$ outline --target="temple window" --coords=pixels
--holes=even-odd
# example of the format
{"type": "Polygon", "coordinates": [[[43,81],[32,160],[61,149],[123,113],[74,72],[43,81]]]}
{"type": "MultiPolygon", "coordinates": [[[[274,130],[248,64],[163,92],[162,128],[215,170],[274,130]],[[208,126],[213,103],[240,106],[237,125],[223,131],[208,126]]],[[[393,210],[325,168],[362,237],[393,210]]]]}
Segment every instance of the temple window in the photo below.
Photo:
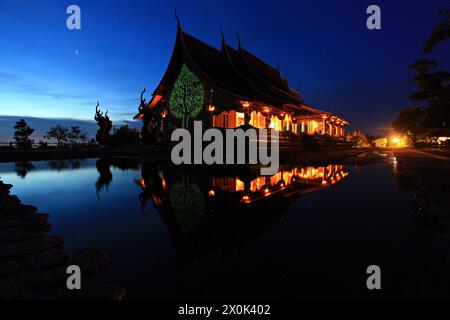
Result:
{"type": "Polygon", "coordinates": [[[280,131],[282,128],[282,121],[276,116],[271,116],[271,121],[269,127],[270,128],[280,131]]]}
{"type": "Polygon", "coordinates": [[[265,128],[265,118],[260,112],[254,111],[251,114],[250,124],[254,127],[257,128],[265,128]]]}
{"type": "Polygon", "coordinates": [[[238,127],[241,126],[245,124],[245,117],[244,113],[236,112],[236,126],[234,127],[238,127]]]}

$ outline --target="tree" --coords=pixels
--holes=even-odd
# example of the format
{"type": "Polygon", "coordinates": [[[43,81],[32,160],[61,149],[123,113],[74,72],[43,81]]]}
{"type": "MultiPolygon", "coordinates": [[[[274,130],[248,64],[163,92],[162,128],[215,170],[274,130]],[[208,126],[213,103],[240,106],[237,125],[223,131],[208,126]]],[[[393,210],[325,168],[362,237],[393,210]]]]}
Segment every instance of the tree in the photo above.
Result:
{"type": "Polygon", "coordinates": [[[190,71],[186,65],[183,65],[180,73],[175,83],[171,93],[170,100],[171,113],[177,118],[182,120],[182,128],[188,128],[190,117],[196,117],[202,110],[204,105],[205,93],[203,86],[199,78],[195,74],[190,71]]]}
{"type": "Polygon", "coordinates": [[[35,130],[28,126],[25,120],[23,119],[19,119],[21,120],[17,121],[14,127],[15,130],[13,139],[14,138],[17,148],[23,149],[26,148],[31,148],[33,141],[34,140],[29,139],[29,138],[35,130]]]}
{"type": "Polygon", "coordinates": [[[58,147],[62,147],[67,141],[69,136],[69,129],[66,127],[61,125],[57,125],[51,127],[44,137],[47,139],[51,139],[53,138],[57,140],[57,145],[58,147]]]}
{"type": "Polygon", "coordinates": [[[414,145],[417,139],[417,135],[424,133],[426,129],[425,128],[426,110],[422,108],[418,107],[413,107],[402,110],[394,121],[392,125],[394,130],[398,131],[397,132],[406,134],[411,140],[414,145]]]}
{"type": "Polygon", "coordinates": [[[446,39],[450,38],[450,10],[442,10],[438,13],[445,18],[443,20],[439,21],[433,30],[431,35],[429,39],[425,42],[424,49],[424,53],[431,53],[435,46],[446,39]]]}
{"type": "Polygon", "coordinates": [[[68,139],[71,145],[76,145],[80,143],[84,143],[87,141],[88,137],[87,133],[81,130],[79,126],[71,126],[71,129],[69,134],[68,135],[68,139]]]}
{"type": "MultiPolygon", "coordinates": [[[[416,75],[412,81],[417,85],[418,89],[410,98],[416,102],[424,102],[427,104],[426,113],[422,125],[428,128],[430,132],[439,129],[442,131],[450,132],[450,72],[443,70],[439,70],[437,61],[426,58],[417,60],[408,67],[416,71],[416,75]]],[[[424,53],[428,54],[432,52],[438,44],[450,38],[450,10],[445,11],[440,11],[439,14],[445,18],[438,22],[433,31],[430,37],[424,44],[424,53]]]]}
{"type": "Polygon", "coordinates": [[[111,145],[122,145],[132,143],[140,140],[140,133],[137,129],[133,128],[130,128],[126,123],[118,128],[115,128],[114,131],[109,140],[110,140],[111,145]]]}
{"type": "Polygon", "coordinates": [[[70,133],[69,131],[68,138],[69,142],[71,145],[75,145],[78,143],[81,132],[81,130],[79,126],[71,126],[70,133]]]}

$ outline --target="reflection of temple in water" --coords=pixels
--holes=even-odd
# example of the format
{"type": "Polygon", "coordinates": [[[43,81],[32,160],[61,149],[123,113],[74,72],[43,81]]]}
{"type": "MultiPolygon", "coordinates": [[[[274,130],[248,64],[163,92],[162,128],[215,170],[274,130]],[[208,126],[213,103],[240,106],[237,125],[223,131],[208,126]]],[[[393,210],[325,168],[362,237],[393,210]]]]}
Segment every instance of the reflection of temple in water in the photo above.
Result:
{"type": "Polygon", "coordinates": [[[304,194],[329,187],[339,182],[349,174],[342,165],[330,165],[317,167],[309,166],[282,166],[277,174],[270,176],[259,176],[259,167],[244,167],[244,169],[203,167],[199,168],[174,166],[169,163],[148,163],[142,164],[137,160],[103,158],[96,162],[99,177],[96,183],[97,191],[107,190],[114,177],[109,167],[113,166],[122,170],[141,170],[141,178],[134,181],[142,188],[139,197],[143,213],[149,202],[165,223],[177,256],[182,261],[188,261],[198,256],[214,250],[238,247],[258,237],[276,224],[290,205],[304,194]]]}
{"type": "Polygon", "coordinates": [[[182,260],[189,260],[212,250],[239,246],[258,237],[277,223],[290,204],[304,194],[326,188],[344,179],[349,173],[340,165],[330,165],[322,167],[284,167],[274,176],[258,176],[259,168],[252,170],[247,168],[245,172],[219,174],[212,169],[205,168],[201,171],[171,166],[166,164],[151,163],[142,165],[142,178],[135,181],[141,188],[140,201],[144,207],[149,201],[163,219],[172,240],[177,257],[182,260]]]}
{"type": "Polygon", "coordinates": [[[260,176],[246,183],[237,177],[212,177],[212,187],[209,192],[209,196],[213,196],[217,188],[222,191],[235,192],[243,192],[240,202],[245,203],[249,203],[271,195],[275,192],[283,191],[287,186],[301,184],[314,186],[315,185],[325,187],[337,183],[349,174],[344,169],[342,165],[329,165],[322,167],[295,167],[290,169],[282,170],[272,176],[260,176]]]}

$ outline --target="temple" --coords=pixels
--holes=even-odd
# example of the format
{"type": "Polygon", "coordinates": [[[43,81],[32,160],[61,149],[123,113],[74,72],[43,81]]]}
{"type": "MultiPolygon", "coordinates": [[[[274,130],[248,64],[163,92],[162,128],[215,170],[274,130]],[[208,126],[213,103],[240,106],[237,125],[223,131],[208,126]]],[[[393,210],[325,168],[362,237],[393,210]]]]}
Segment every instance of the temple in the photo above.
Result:
{"type": "Polygon", "coordinates": [[[220,50],[209,45],[184,32],[178,19],[178,28],[175,44],[168,68],[159,84],[153,93],[151,101],[147,103],[141,98],[141,104],[140,113],[134,117],[138,119],[145,117],[146,108],[154,115],[158,115],[157,120],[144,122],[144,126],[149,132],[156,129],[167,134],[168,129],[180,126],[179,121],[171,115],[169,103],[171,91],[184,64],[200,79],[205,91],[205,104],[202,112],[195,119],[204,121],[207,127],[228,128],[234,128],[245,125],[250,125],[257,128],[271,128],[287,134],[298,135],[302,133],[310,135],[318,134],[327,135],[339,140],[344,139],[345,127],[349,122],[334,114],[314,108],[304,103],[299,92],[290,88],[287,80],[281,77],[279,71],[243,48],[240,40],[237,48],[233,48],[227,44],[222,32],[222,42],[220,50]]]}

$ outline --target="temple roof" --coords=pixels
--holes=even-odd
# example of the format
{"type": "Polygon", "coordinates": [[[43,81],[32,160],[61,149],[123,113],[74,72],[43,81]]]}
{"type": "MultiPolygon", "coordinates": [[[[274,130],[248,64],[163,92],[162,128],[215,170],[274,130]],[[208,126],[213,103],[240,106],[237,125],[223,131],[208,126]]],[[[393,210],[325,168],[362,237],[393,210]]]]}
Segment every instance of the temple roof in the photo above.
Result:
{"type": "Polygon", "coordinates": [[[298,105],[302,102],[298,93],[290,89],[286,80],[282,79],[278,71],[254,55],[242,48],[235,49],[227,45],[223,39],[221,50],[215,48],[194,37],[183,31],[179,24],[177,36],[173,53],[167,71],[153,95],[164,93],[175,79],[182,63],[186,61],[191,68],[195,69],[196,73],[214,88],[241,100],[256,101],[278,107],[287,104],[298,105]]]}
{"type": "Polygon", "coordinates": [[[265,104],[281,109],[287,107],[295,111],[297,115],[332,114],[304,105],[299,93],[289,87],[287,80],[282,78],[278,70],[242,47],[239,39],[238,48],[233,48],[227,44],[222,33],[222,45],[220,50],[209,45],[183,31],[179,22],[175,45],[169,65],[163,78],[153,94],[155,100],[155,95],[164,96],[175,81],[183,63],[187,63],[191,69],[214,89],[222,92],[237,99],[265,104]]]}

